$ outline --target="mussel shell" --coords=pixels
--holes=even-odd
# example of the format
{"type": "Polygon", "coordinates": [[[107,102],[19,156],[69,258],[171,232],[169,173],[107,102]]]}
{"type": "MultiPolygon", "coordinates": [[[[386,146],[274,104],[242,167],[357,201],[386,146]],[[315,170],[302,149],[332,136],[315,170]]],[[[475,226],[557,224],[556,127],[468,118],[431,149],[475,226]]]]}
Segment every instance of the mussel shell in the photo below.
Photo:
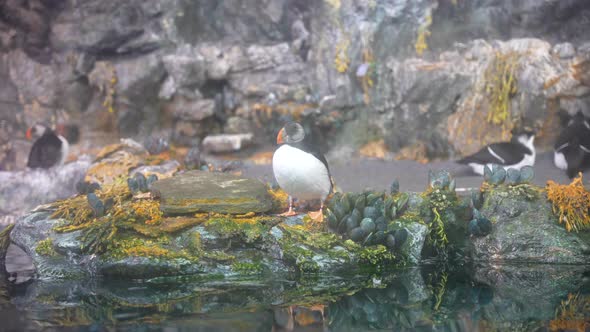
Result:
{"type": "Polygon", "coordinates": [[[362,194],[358,196],[355,202],[354,207],[360,211],[363,211],[366,205],[366,198],[364,194],[362,194]]]}
{"type": "Polygon", "coordinates": [[[365,218],[361,221],[360,226],[366,233],[370,233],[376,230],[376,225],[372,218],[365,218]]]}
{"type": "Polygon", "coordinates": [[[355,228],[359,227],[359,222],[351,217],[352,216],[348,216],[345,220],[346,226],[346,231],[348,232],[355,228]]]}
{"type": "Polygon", "coordinates": [[[365,246],[373,245],[382,244],[385,238],[385,233],[381,231],[377,231],[370,233],[366,238],[362,244],[365,246]]]}
{"type": "Polygon", "coordinates": [[[363,213],[363,217],[366,218],[377,219],[379,216],[379,212],[376,208],[371,206],[368,206],[364,208],[363,213]]]}
{"type": "Polygon", "coordinates": [[[363,240],[364,240],[365,236],[367,235],[363,229],[359,227],[358,227],[349,231],[348,234],[351,240],[356,241],[354,242],[359,242],[363,240]]]}
{"type": "Polygon", "coordinates": [[[138,191],[139,191],[139,185],[136,179],[134,178],[128,178],[127,181],[128,187],[131,192],[134,193],[138,191]]]}
{"type": "Polygon", "coordinates": [[[406,193],[402,193],[404,194],[401,194],[396,203],[396,206],[398,213],[403,213],[404,210],[407,206],[409,199],[409,195],[406,193]]]}
{"type": "Polygon", "coordinates": [[[394,235],[393,234],[389,234],[386,236],[385,243],[386,247],[387,247],[390,249],[395,249],[396,247],[396,240],[394,235]]]}
{"type": "Polygon", "coordinates": [[[488,165],[485,165],[484,168],[484,180],[487,182],[489,182],[491,178],[493,173],[491,169],[488,165]]]}
{"type": "Polygon", "coordinates": [[[473,218],[478,219],[483,218],[483,216],[480,211],[474,208],[472,211],[473,211],[473,218]]]}
{"type": "Polygon", "coordinates": [[[390,219],[394,217],[394,216],[391,215],[391,208],[393,207],[394,203],[394,201],[392,197],[390,196],[386,198],[384,202],[384,209],[383,207],[385,217],[389,218],[390,219]]]}
{"type": "Polygon", "coordinates": [[[366,200],[366,205],[368,206],[372,206],[378,199],[382,197],[382,193],[371,193],[367,195],[366,200]]]}
{"type": "Polygon", "coordinates": [[[334,211],[336,206],[340,201],[340,199],[342,195],[340,192],[337,192],[333,194],[333,195],[327,203],[327,206],[333,211],[334,211]]]}
{"type": "Polygon", "coordinates": [[[469,222],[468,227],[468,231],[471,235],[478,236],[480,235],[480,231],[477,219],[473,219],[469,222]]]}
{"type": "Polygon", "coordinates": [[[348,214],[348,211],[344,210],[340,204],[336,204],[333,211],[335,215],[338,220],[342,220],[344,216],[348,214]]]}
{"type": "Polygon", "coordinates": [[[104,214],[105,210],[103,202],[93,193],[89,193],[88,195],[87,193],[87,201],[92,210],[95,217],[102,217],[104,214]]]}
{"type": "Polygon", "coordinates": [[[520,180],[522,183],[526,183],[531,181],[534,177],[534,168],[531,166],[525,166],[520,169],[520,180]]]}
{"type": "Polygon", "coordinates": [[[478,225],[479,228],[482,236],[484,236],[492,232],[492,224],[490,220],[486,218],[479,218],[481,219],[477,219],[478,225]]]}
{"type": "Polygon", "coordinates": [[[514,168],[508,168],[506,175],[506,179],[508,183],[513,184],[515,184],[519,182],[520,176],[520,171],[514,168]]]}
{"type": "Polygon", "coordinates": [[[398,180],[396,179],[394,179],[391,184],[390,187],[390,193],[393,195],[398,193],[400,188],[400,185],[398,180]]]}
{"type": "Polygon", "coordinates": [[[349,217],[353,219],[358,223],[360,224],[360,223],[363,218],[363,216],[361,212],[355,208],[354,208],[350,214],[350,216],[349,217]]]}
{"type": "Polygon", "coordinates": [[[347,222],[349,219],[349,215],[347,214],[341,219],[340,220],[338,224],[337,233],[343,234],[343,233],[347,232],[347,222]]]}
{"type": "Polygon", "coordinates": [[[504,168],[500,167],[501,168],[497,168],[493,173],[489,181],[492,184],[497,184],[495,185],[501,184],[503,183],[506,177],[506,171],[504,168]]]}
{"type": "Polygon", "coordinates": [[[143,192],[147,192],[148,190],[147,180],[145,176],[141,173],[140,174],[139,172],[134,175],[134,178],[137,182],[139,189],[139,191],[143,192]]]}
{"type": "Polygon", "coordinates": [[[146,180],[147,181],[147,185],[149,186],[158,180],[158,179],[157,175],[153,174],[152,174],[148,176],[146,180]]]}
{"type": "Polygon", "coordinates": [[[346,210],[346,213],[350,212],[352,208],[350,203],[350,199],[348,193],[345,193],[340,200],[340,205],[345,212],[346,210]]]}
{"type": "Polygon", "coordinates": [[[327,208],[324,214],[328,225],[331,229],[337,229],[338,224],[338,220],[332,211],[328,208],[327,208]]]}
{"type": "Polygon", "coordinates": [[[408,231],[404,228],[402,228],[395,231],[394,234],[397,246],[400,246],[404,244],[408,237],[408,231]]]}
{"type": "Polygon", "coordinates": [[[471,192],[471,203],[472,207],[478,209],[481,207],[482,203],[482,198],[481,191],[477,190],[475,190],[471,192]]]}

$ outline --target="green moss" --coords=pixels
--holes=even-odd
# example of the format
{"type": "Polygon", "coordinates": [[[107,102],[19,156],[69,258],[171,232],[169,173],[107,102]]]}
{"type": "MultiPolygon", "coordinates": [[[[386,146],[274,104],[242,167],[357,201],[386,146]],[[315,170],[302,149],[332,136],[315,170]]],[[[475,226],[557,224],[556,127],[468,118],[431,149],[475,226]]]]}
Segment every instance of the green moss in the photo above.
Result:
{"type": "Polygon", "coordinates": [[[233,264],[232,265],[232,270],[235,272],[242,274],[252,275],[256,274],[260,274],[263,272],[264,268],[263,264],[260,262],[237,262],[233,264]]]}
{"type": "Polygon", "coordinates": [[[279,221],[275,218],[269,217],[237,218],[229,216],[220,217],[209,219],[204,225],[206,229],[218,235],[219,237],[224,238],[240,237],[247,243],[252,243],[261,239],[263,235],[267,234],[271,227],[279,221]]]}
{"type": "Polygon", "coordinates": [[[380,270],[393,265],[396,261],[396,256],[383,245],[375,245],[377,246],[364,247],[360,250],[359,259],[359,263],[362,264],[368,265],[377,269],[380,270]]]}
{"type": "Polygon", "coordinates": [[[46,239],[38,242],[37,246],[35,250],[37,254],[44,256],[56,256],[58,255],[56,251],[54,250],[53,246],[53,242],[51,238],[46,239]]]}
{"type": "Polygon", "coordinates": [[[230,262],[234,260],[235,260],[235,256],[231,255],[219,250],[214,250],[210,251],[206,251],[202,253],[202,257],[205,259],[218,262],[230,262]]]}

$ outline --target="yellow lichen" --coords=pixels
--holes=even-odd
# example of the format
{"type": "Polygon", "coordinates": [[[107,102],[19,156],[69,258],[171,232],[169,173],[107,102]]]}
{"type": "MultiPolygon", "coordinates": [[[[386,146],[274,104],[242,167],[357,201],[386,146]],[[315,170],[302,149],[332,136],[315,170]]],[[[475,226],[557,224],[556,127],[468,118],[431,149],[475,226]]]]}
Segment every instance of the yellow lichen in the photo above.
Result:
{"type": "Polygon", "coordinates": [[[135,215],[139,218],[143,219],[145,223],[151,225],[158,224],[161,222],[163,214],[160,209],[160,205],[158,201],[153,200],[149,199],[150,200],[143,200],[133,201],[130,205],[131,209],[133,209],[135,215]]]}
{"type": "Polygon", "coordinates": [[[348,38],[344,37],[341,41],[336,44],[334,63],[335,68],[339,73],[343,73],[347,72],[348,68],[349,68],[350,60],[347,53],[350,44],[350,40],[348,38]]]}
{"type": "Polygon", "coordinates": [[[558,214],[559,223],[564,224],[567,231],[577,231],[590,229],[590,215],[589,211],[590,203],[590,192],[584,187],[581,172],[578,177],[573,180],[569,185],[561,185],[550,180],[547,183],[546,189],[548,198],[552,203],[554,213],[558,214]]]}
{"type": "Polygon", "coordinates": [[[371,49],[363,49],[363,63],[368,65],[366,73],[360,77],[360,80],[363,92],[363,100],[367,106],[370,102],[370,88],[372,88],[374,84],[372,77],[374,76],[375,72],[375,64],[373,55],[371,49]]]}
{"type": "Polygon", "coordinates": [[[53,247],[53,242],[51,238],[46,239],[38,242],[37,246],[35,250],[37,254],[44,256],[56,256],[57,254],[53,247]]]}
{"type": "Polygon", "coordinates": [[[427,150],[426,145],[422,142],[417,142],[403,148],[395,154],[395,160],[413,160],[423,164],[428,163],[429,159],[427,155],[427,150]]]}
{"type": "Polygon", "coordinates": [[[424,51],[428,49],[427,38],[431,35],[430,28],[432,24],[432,17],[430,13],[426,18],[424,24],[419,27],[417,36],[415,44],[415,49],[418,56],[423,56],[424,51]]]}
{"type": "Polygon", "coordinates": [[[506,53],[496,52],[495,56],[488,66],[484,74],[485,88],[489,101],[489,108],[486,120],[490,123],[502,126],[504,132],[508,133],[513,127],[510,110],[510,101],[517,91],[517,81],[515,75],[518,68],[521,55],[515,52],[510,52],[506,53]]]}
{"type": "Polygon", "coordinates": [[[268,191],[271,196],[272,200],[272,208],[271,212],[277,213],[284,212],[288,207],[288,199],[289,195],[283,190],[279,188],[275,190],[269,189],[268,191]]]}
{"type": "Polygon", "coordinates": [[[362,156],[371,158],[384,159],[388,153],[388,150],[383,139],[378,140],[370,142],[366,144],[360,148],[359,152],[362,156]]]}

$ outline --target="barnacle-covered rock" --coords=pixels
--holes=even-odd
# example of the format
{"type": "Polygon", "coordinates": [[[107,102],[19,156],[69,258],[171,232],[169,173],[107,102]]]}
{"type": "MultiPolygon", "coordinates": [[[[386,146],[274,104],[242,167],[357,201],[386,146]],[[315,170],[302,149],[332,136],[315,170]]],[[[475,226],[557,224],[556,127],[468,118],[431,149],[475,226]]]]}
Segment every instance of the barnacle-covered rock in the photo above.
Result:
{"type": "Polygon", "coordinates": [[[492,230],[492,224],[490,220],[486,218],[482,217],[477,217],[479,218],[472,219],[469,224],[468,227],[469,233],[474,236],[478,236],[479,237],[488,235],[492,230]]]}
{"type": "Polygon", "coordinates": [[[448,171],[438,171],[437,172],[429,171],[429,186],[432,188],[439,188],[437,189],[449,188],[450,183],[453,179],[451,175],[448,171]]]}

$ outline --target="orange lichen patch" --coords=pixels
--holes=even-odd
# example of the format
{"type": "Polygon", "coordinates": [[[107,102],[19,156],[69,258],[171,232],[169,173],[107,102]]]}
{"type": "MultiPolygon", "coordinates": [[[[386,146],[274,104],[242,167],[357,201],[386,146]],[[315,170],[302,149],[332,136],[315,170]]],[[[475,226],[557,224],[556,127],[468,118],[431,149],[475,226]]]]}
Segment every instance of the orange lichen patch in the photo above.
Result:
{"type": "Polygon", "coordinates": [[[395,160],[413,160],[424,164],[428,162],[429,160],[427,156],[427,152],[426,145],[422,142],[417,142],[409,146],[403,148],[395,155],[395,160]]]}
{"type": "Polygon", "coordinates": [[[259,165],[267,165],[272,163],[272,159],[273,157],[274,151],[261,151],[263,152],[258,152],[249,157],[248,160],[252,161],[254,164],[259,165]]]}
{"type": "Polygon", "coordinates": [[[571,65],[571,70],[573,78],[583,83],[588,84],[590,83],[590,61],[586,60],[582,60],[571,65]]]}
{"type": "Polygon", "coordinates": [[[561,185],[550,180],[547,183],[546,189],[548,199],[553,203],[553,212],[559,215],[559,223],[564,224],[567,231],[573,230],[577,232],[581,230],[590,229],[590,215],[589,211],[590,203],[590,192],[587,191],[582,182],[582,173],[568,185],[561,185]]]}
{"type": "Polygon", "coordinates": [[[448,63],[446,62],[437,62],[435,63],[431,63],[420,65],[415,66],[415,67],[417,70],[428,71],[432,71],[442,69],[446,67],[447,67],[448,63]]]}
{"type": "Polygon", "coordinates": [[[115,182],[118,178],[127,177],[130,170],[139,166],[142,162],[143,159],[126,151],[117,151],[100,162],[90,167],[87,172],[85,179],[85,181],[92,182],[97,182],[101,184],[109,184],[115,182]]]}
{"type": "Polygon", "coordinates": [[[554,86],[560,81],[562,76],[560,75],[549,78],[544,84],[544,89],[546,90],[554,86]]]}
{"type": "Polygon", "coordinates": [[[119,143],[115,144],[108,145],[104,147],[97,153],[96,158],[98,160],[105,158],[109,156],[115,152],[120,150],[124,148],[125,145],[119,143]]]}
{"type": "Polygon", "coordinates": [[[387,148],[383,139],[378,140],[370,142],[361,147],[359,151],[360,154],[365,157],[372,158],[384,159],[389,152],[387,148]]]}
{"type": "Polygon", "coordinates": [[[158,224],[162,219],[163,214],[160,209],[160,205],[159,201],[148,199],[144,200],[140,200],[131,202],[130,207],[135,215],[135,216],[144,220],[144,223],[150,225],[158,224]]]}
{"type": "Polygon", "coordinates": [[[295,121],[300,121],[304,112],[304,111],[318,107],[314,104],[302,103],[289,102],[273,106],[261,103],[256,103],[250,107],[253,111],[253,118],[254,122],[257,127],[262,127],[271,119],[276,115],[291,115],[295,121]]]}
{"type": "Polygon", "coordinates": [[[590,316],[590,296],[580,296],[580,294],[568,294],[567,299],[566,300],[562,300],[558,308],[556,309],[555,318],[549,322],[549,329],[552,331],[564,331],[562,330],[584,332],[590,330],[590,323],[588,320],[588,316],[590,316]]]}

